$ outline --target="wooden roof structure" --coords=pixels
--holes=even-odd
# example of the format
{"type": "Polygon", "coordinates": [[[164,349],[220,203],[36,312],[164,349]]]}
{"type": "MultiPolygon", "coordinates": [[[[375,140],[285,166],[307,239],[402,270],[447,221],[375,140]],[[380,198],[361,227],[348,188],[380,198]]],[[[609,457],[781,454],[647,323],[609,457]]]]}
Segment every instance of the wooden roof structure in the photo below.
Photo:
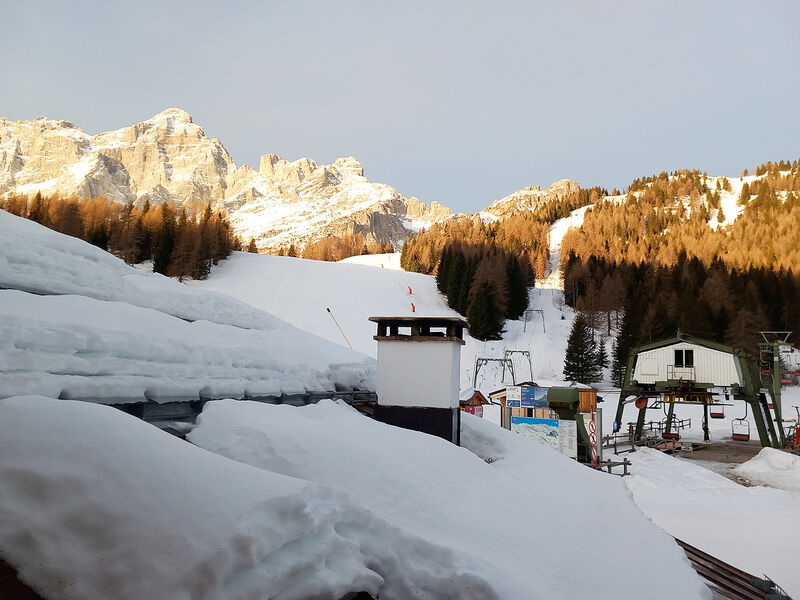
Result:
{"type": "Polygon", "coordinates": [[[464,345],[463,333],[467,325],[466,321],[457,317],[388,317],[374,316],[369,318],[370,321],[377,323],[377,334],[372,338],[378,341],[448,341],[464,345]]]}

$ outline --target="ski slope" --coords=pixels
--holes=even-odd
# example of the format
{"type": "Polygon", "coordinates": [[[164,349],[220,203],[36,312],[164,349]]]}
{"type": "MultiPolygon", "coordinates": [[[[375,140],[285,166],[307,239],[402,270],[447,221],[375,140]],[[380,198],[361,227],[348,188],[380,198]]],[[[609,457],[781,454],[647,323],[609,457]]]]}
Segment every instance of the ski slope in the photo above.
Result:
{"type": "MultiPolygon", "coordinates": [[[[207,280],[191,282],[192,286],[224,293],[270,313],[295,326],[339,344],[350,344],[356,350],[374,357],[377,353],[375,324],[367,320],[372,316],[461,316],[446,305],[445,298],[437,291],[434,277],[388,267],[397,255],[362,256],[337,263],[235,252],[230,258],[216,266],[207,280]]],[[[476,387],[486,393],[512,383],[510,371],[503,382],[501,368],[494,364],[481,369],[475,381],[476,357],[503,358],[506,350],[525,351],[530,354],[531,363],[519,352],[511,354],[517,382],[534,379],[555,380],[561,379],[566,343],[574,312],[563,304],[563,291],[554,289],[530,288],[529,307],[542,312],[530,312],[525,319],[506,322],[506,332],[502,340],[485,342],[466,335],[461,355],[461,388],[476,387]]]]}

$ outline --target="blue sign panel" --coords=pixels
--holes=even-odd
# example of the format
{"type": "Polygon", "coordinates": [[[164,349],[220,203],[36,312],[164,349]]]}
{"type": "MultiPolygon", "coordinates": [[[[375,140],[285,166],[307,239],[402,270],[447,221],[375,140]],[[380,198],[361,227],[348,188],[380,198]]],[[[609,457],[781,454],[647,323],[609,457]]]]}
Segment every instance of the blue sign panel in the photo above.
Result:
{"type": "Polygon", "coordinates": [[[549,427],[553,427],[558,428],[559,424],[559,420],[555,419],[545,419],[525,417],[520,417],[512,416],[511,421],[512,425],[541,425],[549,427]]]}
{"type": "Polygon", "coordinates": [[[521,388],[521,393],[520,406],[528,408],[548,408],[549,406],[547,396],[548,388],[547,388],[525,386],[521,388]]]}

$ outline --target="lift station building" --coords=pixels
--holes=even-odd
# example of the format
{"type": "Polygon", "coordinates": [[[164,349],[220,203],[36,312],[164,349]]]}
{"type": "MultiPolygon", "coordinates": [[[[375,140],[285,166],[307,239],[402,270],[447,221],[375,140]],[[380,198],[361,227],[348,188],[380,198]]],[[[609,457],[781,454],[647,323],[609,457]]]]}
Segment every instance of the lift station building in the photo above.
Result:
{"type": "Polygon", "coordinates": [[[654,385],[669,382],[692,382],[695,387],[708,387],[732,388],[736,386],[744,386],[744,382],[740,357],[727,350],[723,350],[710,346],[708,342],[695,339],[690,341],[682,336],[665,342],[649,349],[642,349],[638,353],[632,379],[641,386],[654,385]]]}

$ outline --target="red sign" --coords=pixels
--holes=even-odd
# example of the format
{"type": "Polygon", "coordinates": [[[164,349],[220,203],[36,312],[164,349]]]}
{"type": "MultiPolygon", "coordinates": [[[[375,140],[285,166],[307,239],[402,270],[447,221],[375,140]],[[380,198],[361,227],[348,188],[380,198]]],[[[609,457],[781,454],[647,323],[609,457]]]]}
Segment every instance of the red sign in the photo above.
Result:
{"type": "Polygon", "coordinates": [[[591,453],[595,469],[599,468],[598,467],[597,458],[597,436],[596,431],[595,414],[592,410],[591,416],[591,420],[589,423],[589,439],[591,446],[591,453]]]}
{"type": "Polygon", "coordinates": [[[472,414],[480,418],[483,418],[483,406],[462,406],[463,410],[468,413],[472,414]]]}

